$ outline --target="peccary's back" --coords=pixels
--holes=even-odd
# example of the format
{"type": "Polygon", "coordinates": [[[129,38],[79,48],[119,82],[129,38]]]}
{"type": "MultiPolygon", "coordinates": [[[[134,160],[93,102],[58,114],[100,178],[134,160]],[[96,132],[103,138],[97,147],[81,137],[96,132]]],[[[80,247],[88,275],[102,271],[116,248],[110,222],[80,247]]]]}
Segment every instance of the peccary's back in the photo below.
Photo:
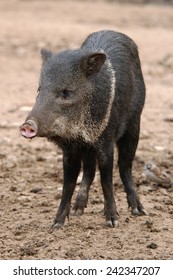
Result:
{"type": "Polygon", "coordinates": [[[111,61],[114,70],[118,70],[122,67],[129,68],[130,65],[137,66],[135,67],[140,68],[140,64],[137,47],[133,40],[126,35],[118,32],[106,30],[104,31],[95,32],[89,35],[82,45],[82,49],[83,48],[93,51],[102,51],[106,53],[108,57],[111,61]]]}
{"type": "Polygon", "coordinates": [[[137,47],[133,40],[126,35],[119,32],[108,30],[102,30],[104,31],[95,32],[91,33],[82,44],[82,48],[86,48],[90,50],[103,50],[108,54],[110,55],[117,50],[117,53],[119,49],[121,51],[124,49],[125,52],[129,51],[136,55],[137,49],[137,47]]]}
{"type": "Polygon", "coordinates": [[[122,116],[124,108],[126,117],[128,117],[127,110],[131,115],[134,111],[139,113],[141,113],[144,104],[145,96],[145,86],[141,69],[140,61],[138,53],[138,49],[136,45],[133,40],[126,35],[121,33],[109,30],[95,32],[89,35],[82,45],[81,48],[93,51],[101,51],[105,53],[110,61],[112,67],[115,72],[116,84],[115,91],[116,89],[116,100],[117,106],[120,110],[122,116]]]}

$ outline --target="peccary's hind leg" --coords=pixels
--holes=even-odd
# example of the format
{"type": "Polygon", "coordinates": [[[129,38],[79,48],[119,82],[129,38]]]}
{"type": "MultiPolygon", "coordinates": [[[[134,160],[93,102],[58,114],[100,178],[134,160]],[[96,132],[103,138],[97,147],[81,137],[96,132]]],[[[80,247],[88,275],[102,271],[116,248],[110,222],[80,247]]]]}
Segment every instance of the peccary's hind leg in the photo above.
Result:
{"type": "Polygon", "coordinates": [[[101,179],[102,189],[103,189],[104,201],[104,213],[106,218],[106,222],[107,226],[112,227],[114,227],[118,225],[118,219],[115,201],[114,196],[113,185],[112,181],[113,177],[113,161],[114,147],[114,143],[110,142],[105,144],[99,149],[98,154],[98,161],[101,179]]]}
{"type": "Polygon", "coordinates": [[[121,179],[124,185],[127,196],[127,199],[129,207],[131,207],[131,210],[134,215],[139,215],[143,214],[145,215],[146,213],[134,188],[134,184],[132,176],[132,164],[135,154],[138,143],[139,137],[139,122],[133,122],[130,127],[120,139],[118,140],[117,145],[119,154],[118,159],[119,170],[121,179]]]}
{"type": "Polygon", "coordinates": [[[75,203],[73,209],[73,214],[78,215],[79,215],[83,214],[84,210],[87,205],[88,199],[89,190],[92,183],[95,175],[96,165],[96,152],[91,148],[89,148],[84,151],[82,155],[83,167],[83,175],[79,191],[77,195],[75,203]]]}
{"type": "Polygon", "coordinates": [[[80,171],[81,163],[81,155],[80,151],[76,150],[71,150],[73,151],[64,151],[63,154],[63,162],[64,180],[62,196],[60,205],[55,218],[53,228],[58,228],[62,227],[65,221],[66,216],[68,217],[69,215],[71,203],[71,199],[74,191],[78,175],[80,171]]]}

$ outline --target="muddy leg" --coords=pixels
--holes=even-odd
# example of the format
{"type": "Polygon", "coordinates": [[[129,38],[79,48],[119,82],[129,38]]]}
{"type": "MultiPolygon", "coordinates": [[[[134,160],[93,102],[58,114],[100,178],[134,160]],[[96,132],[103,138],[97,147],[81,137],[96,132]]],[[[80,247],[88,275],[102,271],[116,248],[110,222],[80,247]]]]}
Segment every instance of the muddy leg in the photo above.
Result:
{"type": "Polygon", "coordinates": [[[83,166],[83,177],[81,182],[79,191],[77,195],[75,203],[73,209],[73,214],[78,215],[79,215],[83,214],[84,210],[84,209],[87,205],[88,199],[89,190],[92,183],[95,175],[96,165],[96,154],[94,150],[90,148],[85,151],[84,152],[82,156],[83,166]]]}
{"type": "Polygon", "coordinates": [[[114,147],[114,143],[110,143],[105,145],[105,146],[101,148],[98,154],[98,161],[101,179],[101,183],[103,191],[104,199],[104,209],[106,220],[106,225],[110,227],[114,227],[118,225],[118,219],[113,189],[113,181],[112,183],[113,175],[113,161],[114,147]]]}
{"type": "Polygon", "coordinates": [[[134,215],[146,214],[146,212],[143,207],[137,194],[136,195],[135,187],[132,176],[132,164],[135,154],[138,142],[139,136],[139,123],[134,123],[132,127],[120,138],[117,144],[119,154],[118,159],[119,170],[121,179],[124,185],[127,196],[127,199],[129,207],[131,207],[131,210],[134,215]]]}
{"type": "Polygon", "coordinates": [[[63,162],[64,180],[62,196],[60,205],[55,218],[53,228],[58,228],[62,227],[65,221],[66,215],[68,218],[70,210],[71,200],[75,187],[78,175],[80,171],[81,163],[81,155],[80,151],[76,150],[77,151],[72,150],[74,151],[64,151],[63,156],[63,162]]]}

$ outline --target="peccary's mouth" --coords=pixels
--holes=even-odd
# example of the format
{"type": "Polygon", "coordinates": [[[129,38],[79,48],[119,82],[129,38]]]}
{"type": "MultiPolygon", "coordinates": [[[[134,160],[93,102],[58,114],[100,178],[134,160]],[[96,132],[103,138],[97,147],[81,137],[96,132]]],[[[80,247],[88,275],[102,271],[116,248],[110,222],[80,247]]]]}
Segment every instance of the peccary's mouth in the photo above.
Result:
{"type": "Polygon", "coordinates": [[[37,136],[38,128],[38,127],[35,121],[31,120],[27,120],[24,124],[23,123],[19,130],[21,135],[26,138],[31,139],[37,136]]]}

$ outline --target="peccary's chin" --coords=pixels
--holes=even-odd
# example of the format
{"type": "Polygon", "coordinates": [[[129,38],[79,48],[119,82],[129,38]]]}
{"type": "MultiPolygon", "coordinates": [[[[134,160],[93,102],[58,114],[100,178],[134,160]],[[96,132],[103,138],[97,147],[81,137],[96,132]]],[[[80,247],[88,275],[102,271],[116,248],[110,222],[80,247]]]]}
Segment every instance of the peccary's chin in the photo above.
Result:
{"type": "Polygon", "coordinates": [[[82,126],[82,122],[80,118],[78,120],[64,116],[59,116],[54,122],[52,126],[50,127],[50,131],[49,136],[62,137],[60,138],[67,139],[77,139],[81,134],[82,126]]]}

